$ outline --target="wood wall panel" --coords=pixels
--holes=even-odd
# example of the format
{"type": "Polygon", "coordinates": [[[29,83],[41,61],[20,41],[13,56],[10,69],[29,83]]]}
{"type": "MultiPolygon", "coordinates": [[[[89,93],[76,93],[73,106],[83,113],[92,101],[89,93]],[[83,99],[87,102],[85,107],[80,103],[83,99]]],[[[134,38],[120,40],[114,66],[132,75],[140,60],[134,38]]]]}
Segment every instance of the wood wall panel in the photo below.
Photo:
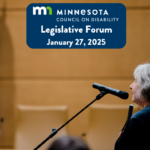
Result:
{"type": "Polygon", "coordinates": [[[2,128],[0,130],[2,130],[0,140],[0,146],[5,147],[7,144],[7,147],[12,148],[13,142],[14,131],[15,127],[14,123],[15,115],[15,90],[13,81],[9,80],[5,81],[0,80],[0,117],[4,118],[4,123],[3,121],[2,128]]]}
{"type": "Polygon", "coordinates": [[[30,49],[26,44],[26,16],[24,11],[9,11],[6,13],[7,17],[6,24],[13,44],[14,54],[14,75],[17,77],[79,77],[121,77],[132,76],[133,69],[139,64],[149,61],[150,50],[149,52],[150,44],[149,40],[150,32],[150,19],[150,10],[127,10],[127,42],[125,47],[121,49],[30,49]]]}
{"type": "Polygon", "coordinates": [[[93,0],[81,0],[83,1],[77,0],[72,0],[74,1],[66,0],[50,0],[52,1],[46,0],[25,0],[27,1],[21,0],[6,0],[7,4],[7,8],[25,8],[31,3],[122,3],[126,6],[134,7],[137,6],[135,7],[147,6],[145,7],[150,6],[150,1],[148,0],[131,0],[133,1],[129,0],[98,0],[100,1],[96,0],[92,1],[93,0]]]}
{"type": "Polygon", "coordinates": [[[6,12],[4,11],[0,11],[0,76],[6,76],[4,77],[8,76],[6,77],[10,76],[9,77],[13,75],[13,64],[14,66],[13,61],[14,60],[13,49],[12,42],[9,29],[8,28],[5,21],[6,19],[6,12]]]}
{"type": "Polygon", "coordinates": [[[0,9],[1,9],[5,6],[6,2],[5,0],[0,0],[0,9]]]}
{"type": "MultiPolygon", "coordinates": [[[[130,85],[133,81],[133,79],[125,79],[127,80],[121,79],[97,79],[83,80],[85,79],[80,80],[76,79],[74,80],[65,80],[61,79],[57,80],[48,80],[44,79],[34,80],[19,80],[19,79],[15,81],[16,94],[15,99],[16,97],[16,103],[18,104],[29,105],[27,104],[34,105],[54,105],[59,103],[61,105],[65,105],[66,103],[75,104],[85,104],[85,102],[88,102],[88,98],[90,100],[95,98],[95,95],[99,93],[99,91],[98,90],[93,88],[92,86],[95,82],[99,84],[105,85],[110,87],[126,91],[130,93],[130,95],[132,94],[130,89],[129,88],[130,85]]],[[[110,96],[108,95],[103,98],[104,100],[99,103],[112,104],[123,104],[121,103],[129,104],[128,101],[120,101],[120,98],[116,97],[111,97],[112,100],[110,100],[110,96]]]]}
{"type": "Polygon", "coordinates": [[[0,10],[0,76],[3,77],[5,78],[3,78],[0,78],[0,117],[4,118],[4,122],[2,128],[2,134],[0,138],[0,146],[5,148],[6,145],[8,149],[9,148],[12,148],[13,142],[14,126],[15,128],[14,121],[14,115],[15,97],[14,99],[15,92],[14,83],[12,78],[6,81],[5,79],[13,76],[13,63],[14,57],[13,52],[13,48],[9,31],[6,24],[6,11],[4,10],[0,10]]]}
{"type": "MultiPolygon", "coordinates": [[[[37,105],[39,106],[44,105],[48,106],[49,105],[67,105],[68,107],[68,115],[69,113],[68,119],[72,117],[74,115],[85,106],[95,99],[96,95],[100,92],[96,89],[92,88],[92,85],[94,82],[114,88],[122,90],[129,92],[130,96],[129,96],[128,100],[123,100],[115,96],[109,94],[100,100],[94,103],[97,104],[130,104],[132,103],[131,98],[131,90],[129,89],[129,85],[131,84],[133,80],[111,80],[107,79],[103,80],[94,80],[96,79],[90,80],[57,80],[46,80],[42,79],[44,80],[16,80],[15,84],[16,92],[16,96],[15,96],[17,104],[26,105],[37,105]]],[[[86,132],[88,117],[88,109],[85,111],[69,124],[69,130],[70,134],[80,135],[85,132],[86,132]]]]}

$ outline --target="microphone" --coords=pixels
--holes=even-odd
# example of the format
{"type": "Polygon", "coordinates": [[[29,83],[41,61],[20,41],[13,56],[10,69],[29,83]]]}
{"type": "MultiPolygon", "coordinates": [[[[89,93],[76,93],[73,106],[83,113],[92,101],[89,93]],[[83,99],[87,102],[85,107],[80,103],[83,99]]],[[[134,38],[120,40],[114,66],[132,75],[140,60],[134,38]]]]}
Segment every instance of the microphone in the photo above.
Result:
{"type": "Polygon", "coordinates": [[[129,107],[127,120],[129,120],[131,118],[133,109],[133,105],[131,104],[130,103],[129,107]]]}
{"type": "Polygon", "coordinates": [[[104,92],[109,93],[119,97],[123,99],[127,99],[129,95],[128,94],[127,92],[114,89],[106,86],[95,83],[93,84],[93,88],[95,88],[101,91],[106,91],[104,92]]]}
{"type": "Polygon", "coordinates": [[[130,103],[129,107],[127,120],[124,126],[121,131],[122,131],[126,128],[127,124],[129,121],[132,115],[133,107],[132,103],[131,105],[130,103]]]}

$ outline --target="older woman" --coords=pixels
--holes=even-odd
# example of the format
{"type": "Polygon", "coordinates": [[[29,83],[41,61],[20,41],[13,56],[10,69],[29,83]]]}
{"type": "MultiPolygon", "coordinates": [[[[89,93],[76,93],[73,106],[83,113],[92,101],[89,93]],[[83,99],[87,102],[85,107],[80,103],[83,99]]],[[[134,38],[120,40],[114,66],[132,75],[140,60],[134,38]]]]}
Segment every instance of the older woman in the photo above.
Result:
{"type": "Polygon", "coordinates": [[[115,146],[115,150],[150,150],[150,64],[142,64],[137,67],[134,72],[134,82],[130,85],[130,89],[132,89],[132,101],[137,104],[143,107],[143,109],[132,115],[132,116],[127,125],[125,129],[120,136],[116,142],[115,146]]]}

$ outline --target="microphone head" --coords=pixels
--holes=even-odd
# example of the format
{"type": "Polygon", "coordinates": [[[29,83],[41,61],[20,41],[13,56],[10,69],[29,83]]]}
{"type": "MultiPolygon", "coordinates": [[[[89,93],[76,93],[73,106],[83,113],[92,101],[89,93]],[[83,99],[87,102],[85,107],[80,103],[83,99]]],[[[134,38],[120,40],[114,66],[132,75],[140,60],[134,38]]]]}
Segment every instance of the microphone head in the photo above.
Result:
{"type": "Polygon", "coordinates": [[[133,104],[130,104],[129,107],[133,107],[133,104]]]}
{"type": "Polygon", "coordinates": [[[93,83],[93,88],[100,89],[98,90],[102,89],[101,90],[105,89],[104,86],[96,83],[93,83]]]}
{"type": "Polygon", "coordinates": [[[100,91],[105,91],[106,93],[110,93],[123,99],[127,99],[129,95],[127,92],[114,89],[110,88],[111,87],[106,87],[106,86],[95,83],[93,83],[93,88],[95,88],[99,90],[100,91]]]}
{"type": "Polygon", "coordinates": [[[123,99],[127,99],[129,95],[127,92],[123,91],[119,91],[118,94],[119,97],[123,99]]]}

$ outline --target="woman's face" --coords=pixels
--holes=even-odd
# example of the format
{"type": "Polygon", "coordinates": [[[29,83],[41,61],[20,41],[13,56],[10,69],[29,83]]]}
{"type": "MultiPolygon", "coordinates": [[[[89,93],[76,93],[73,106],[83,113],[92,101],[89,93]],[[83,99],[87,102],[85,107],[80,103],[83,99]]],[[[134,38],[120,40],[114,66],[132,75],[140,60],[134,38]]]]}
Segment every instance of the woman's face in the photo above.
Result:
{"type": "Polygon", "coordinates": [[[140,86],[139,85],[137,82],[136,78],[133,83],[130,85],[130,89],[132,89],[132,101],[138,104],[139,102],[139,96],[138,98],[140,86]]]}

